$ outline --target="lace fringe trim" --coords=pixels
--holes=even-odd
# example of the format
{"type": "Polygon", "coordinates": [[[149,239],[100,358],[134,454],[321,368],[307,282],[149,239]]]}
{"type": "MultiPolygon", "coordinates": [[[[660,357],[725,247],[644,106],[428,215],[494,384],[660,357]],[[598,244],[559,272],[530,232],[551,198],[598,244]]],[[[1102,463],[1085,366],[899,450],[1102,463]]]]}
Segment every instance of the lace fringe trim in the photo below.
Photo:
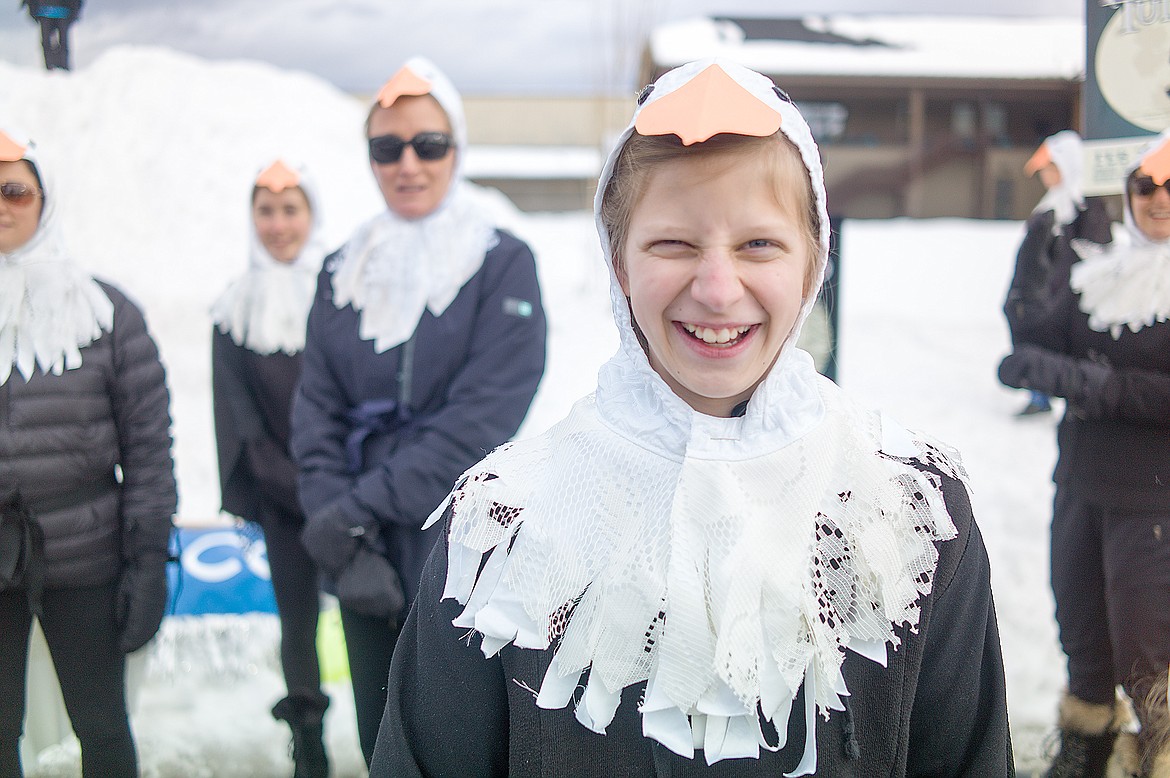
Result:
{"type": "Polygon", "coordinates": [[[587,400],[568,419],[538,439],[503,446],[468,472],[426,526],[446,517],[451,522],[447,580],[444,595],[466,606],[454,624],[481,632],[485,657],[509,644],[538,651],[554,646],[554,656],[536,697],[540,708],[562,708],[576,700],[576,718],[586,727],[602,733],[615,714],[623,687],[646,681],[641,709],[644,734],[689,759],[701,747],[708,763],[782,749],[794,695],[804,683],[807,742],[796,776],[815,772],[815,711],[842,710],[847,689],[841,671],[845,647],[884,666],[888,647],[898,648],[897,626],[917,627],[921,598],[930,592],[938,558],[933,542],[956,534],[943,500],[941,478],[914,466],[920,462],[967,483],[956,453],[870,414],[866,419],[846,410],[830,415],[837,422],[805,441],[806,455],[830,453],[830,489],[810,499],[793,499],[764,474],[793,463],[766,457],[755,463],[680,463],[652,462],[601,426],[587,400]],[[763,483],[770,510],[749,512],[720,543],[703,534],[703,518],[686,506],[709,509],[735,497],[720,488],[735,469],[747,479],[734,485],[763,483]],[[639,485],[658,483],[676,470],[667,498],[641,508],[654,514],[648,519],[620,512],[639,485]],[[576,488],[575,504],[593,506],[591,515],[564,516],[555,506],[576,488]],[[756,706],[775,731],[764,733],[756,706]],[[671,539],[654,542],[654,533],[665,528],[671,539]],[[603,537],[588,554],[586,536],[603,537]],[[792,541],[805,532],[806,545],[792,541]]]}

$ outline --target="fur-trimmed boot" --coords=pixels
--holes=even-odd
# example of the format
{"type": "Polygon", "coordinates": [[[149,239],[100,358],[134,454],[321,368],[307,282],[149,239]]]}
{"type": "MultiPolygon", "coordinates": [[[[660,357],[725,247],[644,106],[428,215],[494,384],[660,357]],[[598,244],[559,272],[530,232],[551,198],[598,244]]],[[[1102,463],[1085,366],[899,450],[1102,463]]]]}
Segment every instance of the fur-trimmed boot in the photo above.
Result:
{"type": "Polygon", "coordinates": [[[330,700],[323,695],[307,695],[294,693],[276,703],[272,710],[273,717],[288,723],[292,733],[292,756],[295,766],[293,778],[328,778],[329,766],[323,739],[323,719],[330,700]]]}
{"type": "Polygon", "coordinates": [[[1046,778],[1105,778],[1106,769],[1119,728],[1119,718],[1116,704],[1097,704],[1088,702],[1066,693],[1059,704],[1058,723],[1060,731],[1060,750],[1050,765],[1046,778]]]}

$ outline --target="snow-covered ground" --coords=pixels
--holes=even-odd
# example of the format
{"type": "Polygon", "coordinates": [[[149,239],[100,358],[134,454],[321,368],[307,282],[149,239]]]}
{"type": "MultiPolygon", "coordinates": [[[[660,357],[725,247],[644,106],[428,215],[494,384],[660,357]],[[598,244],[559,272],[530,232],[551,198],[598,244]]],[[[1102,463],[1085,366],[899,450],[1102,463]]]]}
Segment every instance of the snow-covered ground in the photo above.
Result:
{"type": "MultiPolygon", "coordinates": [[[[318,182],[327,237],[335,244],[380,204],[364,158],[361,130],[365,107],[313,77],[253,63],[210,63],[158,49],[122,49],[73,74],[50,74],[0,63],[0,126],[16,124],[35,137],[54,162],[69,240],[83,264],[118,284],[142,304],[161,349],[172,389],[181,523],[202,524],[220,520],[209,394],[209,305],[228,280],[244,267],[250,181],[263,162],[280,153],[305,161],[318,182]]],[[[1063,672],[1047,583],[1047,544],[1055,418],[1015,419],[1024,397],[997,384],[994,370],[1008,343],[1000,309],[1022,224],[950,220],[847,221],[842,239],[840,383],[856,396],[961,449],[972,478],[976,513],[990,552],[1004,652],[1017,765],[1025,774],[1042,766],[1043,740],[1052,728],[1063,672]]],[[[169,619],[158,641],[136,665],[138,691],[133,721],[145,776],[278,776],[290,774],[287,729],[272,720],[266,711],[282,693],[273,616],[169,619]]],[[[550,324],[549,367],[521,436],[536,433],[561,417],[575,399],[593,388],[596,369],[616,348],[603,271],[590,214],[508,214],[508,222],[536,251],[550,324]]],[[[363,776],[347,682],[341,677],[329,683],[328,741],[337,776],[363,776]]],[[[77,746],[67,741],[29,756],[28,776],[79,776],[77,746]]]]}

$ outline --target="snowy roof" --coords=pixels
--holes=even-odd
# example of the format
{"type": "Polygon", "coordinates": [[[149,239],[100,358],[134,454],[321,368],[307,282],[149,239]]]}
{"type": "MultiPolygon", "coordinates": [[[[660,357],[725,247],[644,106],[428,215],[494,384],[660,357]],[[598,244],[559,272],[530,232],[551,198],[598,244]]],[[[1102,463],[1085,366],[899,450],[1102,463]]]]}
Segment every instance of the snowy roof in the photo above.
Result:
{"type": "Polygon", "coordinates": [[[650,36],[650,53],[656,66],[671,67],[699,58],[723,56],[772,75],[997,79],[1079,79],[1084,73],[1085,30],[1083,20],[1073,17],[1034,18],[873,15],[834,15],[784,19],[760,19],[717,17],[691,18],[661,25],[650,36]]]}

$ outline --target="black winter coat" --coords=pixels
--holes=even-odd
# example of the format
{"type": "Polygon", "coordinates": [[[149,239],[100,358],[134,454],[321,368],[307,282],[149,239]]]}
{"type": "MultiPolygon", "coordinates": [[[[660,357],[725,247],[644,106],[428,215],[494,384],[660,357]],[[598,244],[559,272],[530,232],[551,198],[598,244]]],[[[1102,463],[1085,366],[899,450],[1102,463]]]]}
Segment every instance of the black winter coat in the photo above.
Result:
{"type": "Polygon", "coordinates": [[[1033,213],[1026,222],[1025,235],[1017,252],[1014,275],[1009,288],[1004,310],[1015,342],[1015,328],[1020,320],[1027,317],[1031,306],[1044,305],[1068,286],[1071,267],[1078,259],[1069,242],[1074,239],[1088,240],[1102,245],[1112,241],[1112,226],[1107,211],[1099,198],[1088,198],[1085,209],[1057,235],[1052,234],[1056,214],[1052,211],[1033,213]]]}
{"type": "Polygon", "coordinates": [[[82,349],[82,366],[57,375],[38,372],[27,382],[15,371],[0,388],[0,497],[19,491],[45,531],[46,589],[102,585],[117,579],[126,561],[151,557],[160,561],[166,554],[177,499],[171,452],[169,397],[161,362],[140,310],[113,286],[100,284],[114,306],[113,329],[82,349]]]}
{"type": "Polygon", "coordinates": [[[212,337],[212,380],[214,415],[223,511],[253,521],[261,521],[261,502],[278,507],[284,514],[299,517],[301,512],[297,494],[297,470],[289,452],[292,398],[301,372],[302,354],[289,355],[282,352],[261,355],[235,343],[230,336],[215,328],[212,337]]]}
{"type": "MultiPolygon", "coordinates": [[[[1080,296],[1069,287],[1066,271],[1050,295],[1040,296],[1007,310],[1018,352],[1027,354],[1010,372],[1020,373],[1008,382],[1068,399],[1066,411],[1058,429],[1059,456],[1054,476],[1057,485],[1103,505],[1133,508],[1166,508],[1170,501],[1170,320],[1132,332],[1126,327],[1118,338],[1089,328],[1088,315],[1079,309],[1080,296]]],[[[1077,257],[1067,243],[1062,244],[1062,265],[1071,268],[1077,257]]]]}
{"type": "MultiPolygon", "coordinates": [[[[441,529],[420,530],[423,523],[466,469],[515,434],[526,414],[544,370],[546,329],[534,259],[527,245],[509,234],[498,231],[499,243],[487,253],[482,265],[439,318],[425,310],[409,342],[376,354],[372,341],[359,339],[359,315],[350,304],[339,310],[332,300],[332,271],[337,254],[326,259],[309,317],[301,383],[294,399],[292,415],[292,451],[299,468],[299,496],[308,521],[327,509],[340,514],[347,525],[379,529],[384,552],[400,576],[408,603],[413,599],[427,557],[441,529]],[[404,428],[371,434],[364,442],[359,473],[348,470],[345,441],[353,427],[346,414],[365,403],[401,398],[406,373],[411,422],[404,428]],[[411,349],[414,354],[407,367],[403,355],[411,349]]],[[[319,550],[308,549],[320,565],[319,550]]]]}
{"type": "MultiPolygon", "coordinates": [[[[541,710],[530,689],[539,689],[553,653],[506,646],[493,658],[485,660],[478,642],[450,623],[463,609],[453,600],[440,601],[446,578],[446,543],[438,544],[424,572],[422,588],[397,641],[389,679],[387,703],[370,772],[371,778],[503,777],[645,778],[651,776],[720,778],[782,775],[796,767],[805,745],[803,688],[793,702],[785,748],[775,753],[762,750],[760,759],[728,759],[708,767],[700,751],[690,760],[643,736],[637,707],[645,686],[628,687],[604,737],[576,722],[573,708],[541,710]]],[[[945,478],[944,497],[959,535],[938,545],[940,555],[931,594],[923,600],[918,631],[900,630],[901,647],[889,651],[887,669],[848,651],[841,670],[851,693],[844,712],[833,711],[827,722],[817,716],[818,776],[965,776],[989,778],[1014,774],[1006,704],[1003,665],[991,591],[989,561],[963,485],[945,478]]]]}

